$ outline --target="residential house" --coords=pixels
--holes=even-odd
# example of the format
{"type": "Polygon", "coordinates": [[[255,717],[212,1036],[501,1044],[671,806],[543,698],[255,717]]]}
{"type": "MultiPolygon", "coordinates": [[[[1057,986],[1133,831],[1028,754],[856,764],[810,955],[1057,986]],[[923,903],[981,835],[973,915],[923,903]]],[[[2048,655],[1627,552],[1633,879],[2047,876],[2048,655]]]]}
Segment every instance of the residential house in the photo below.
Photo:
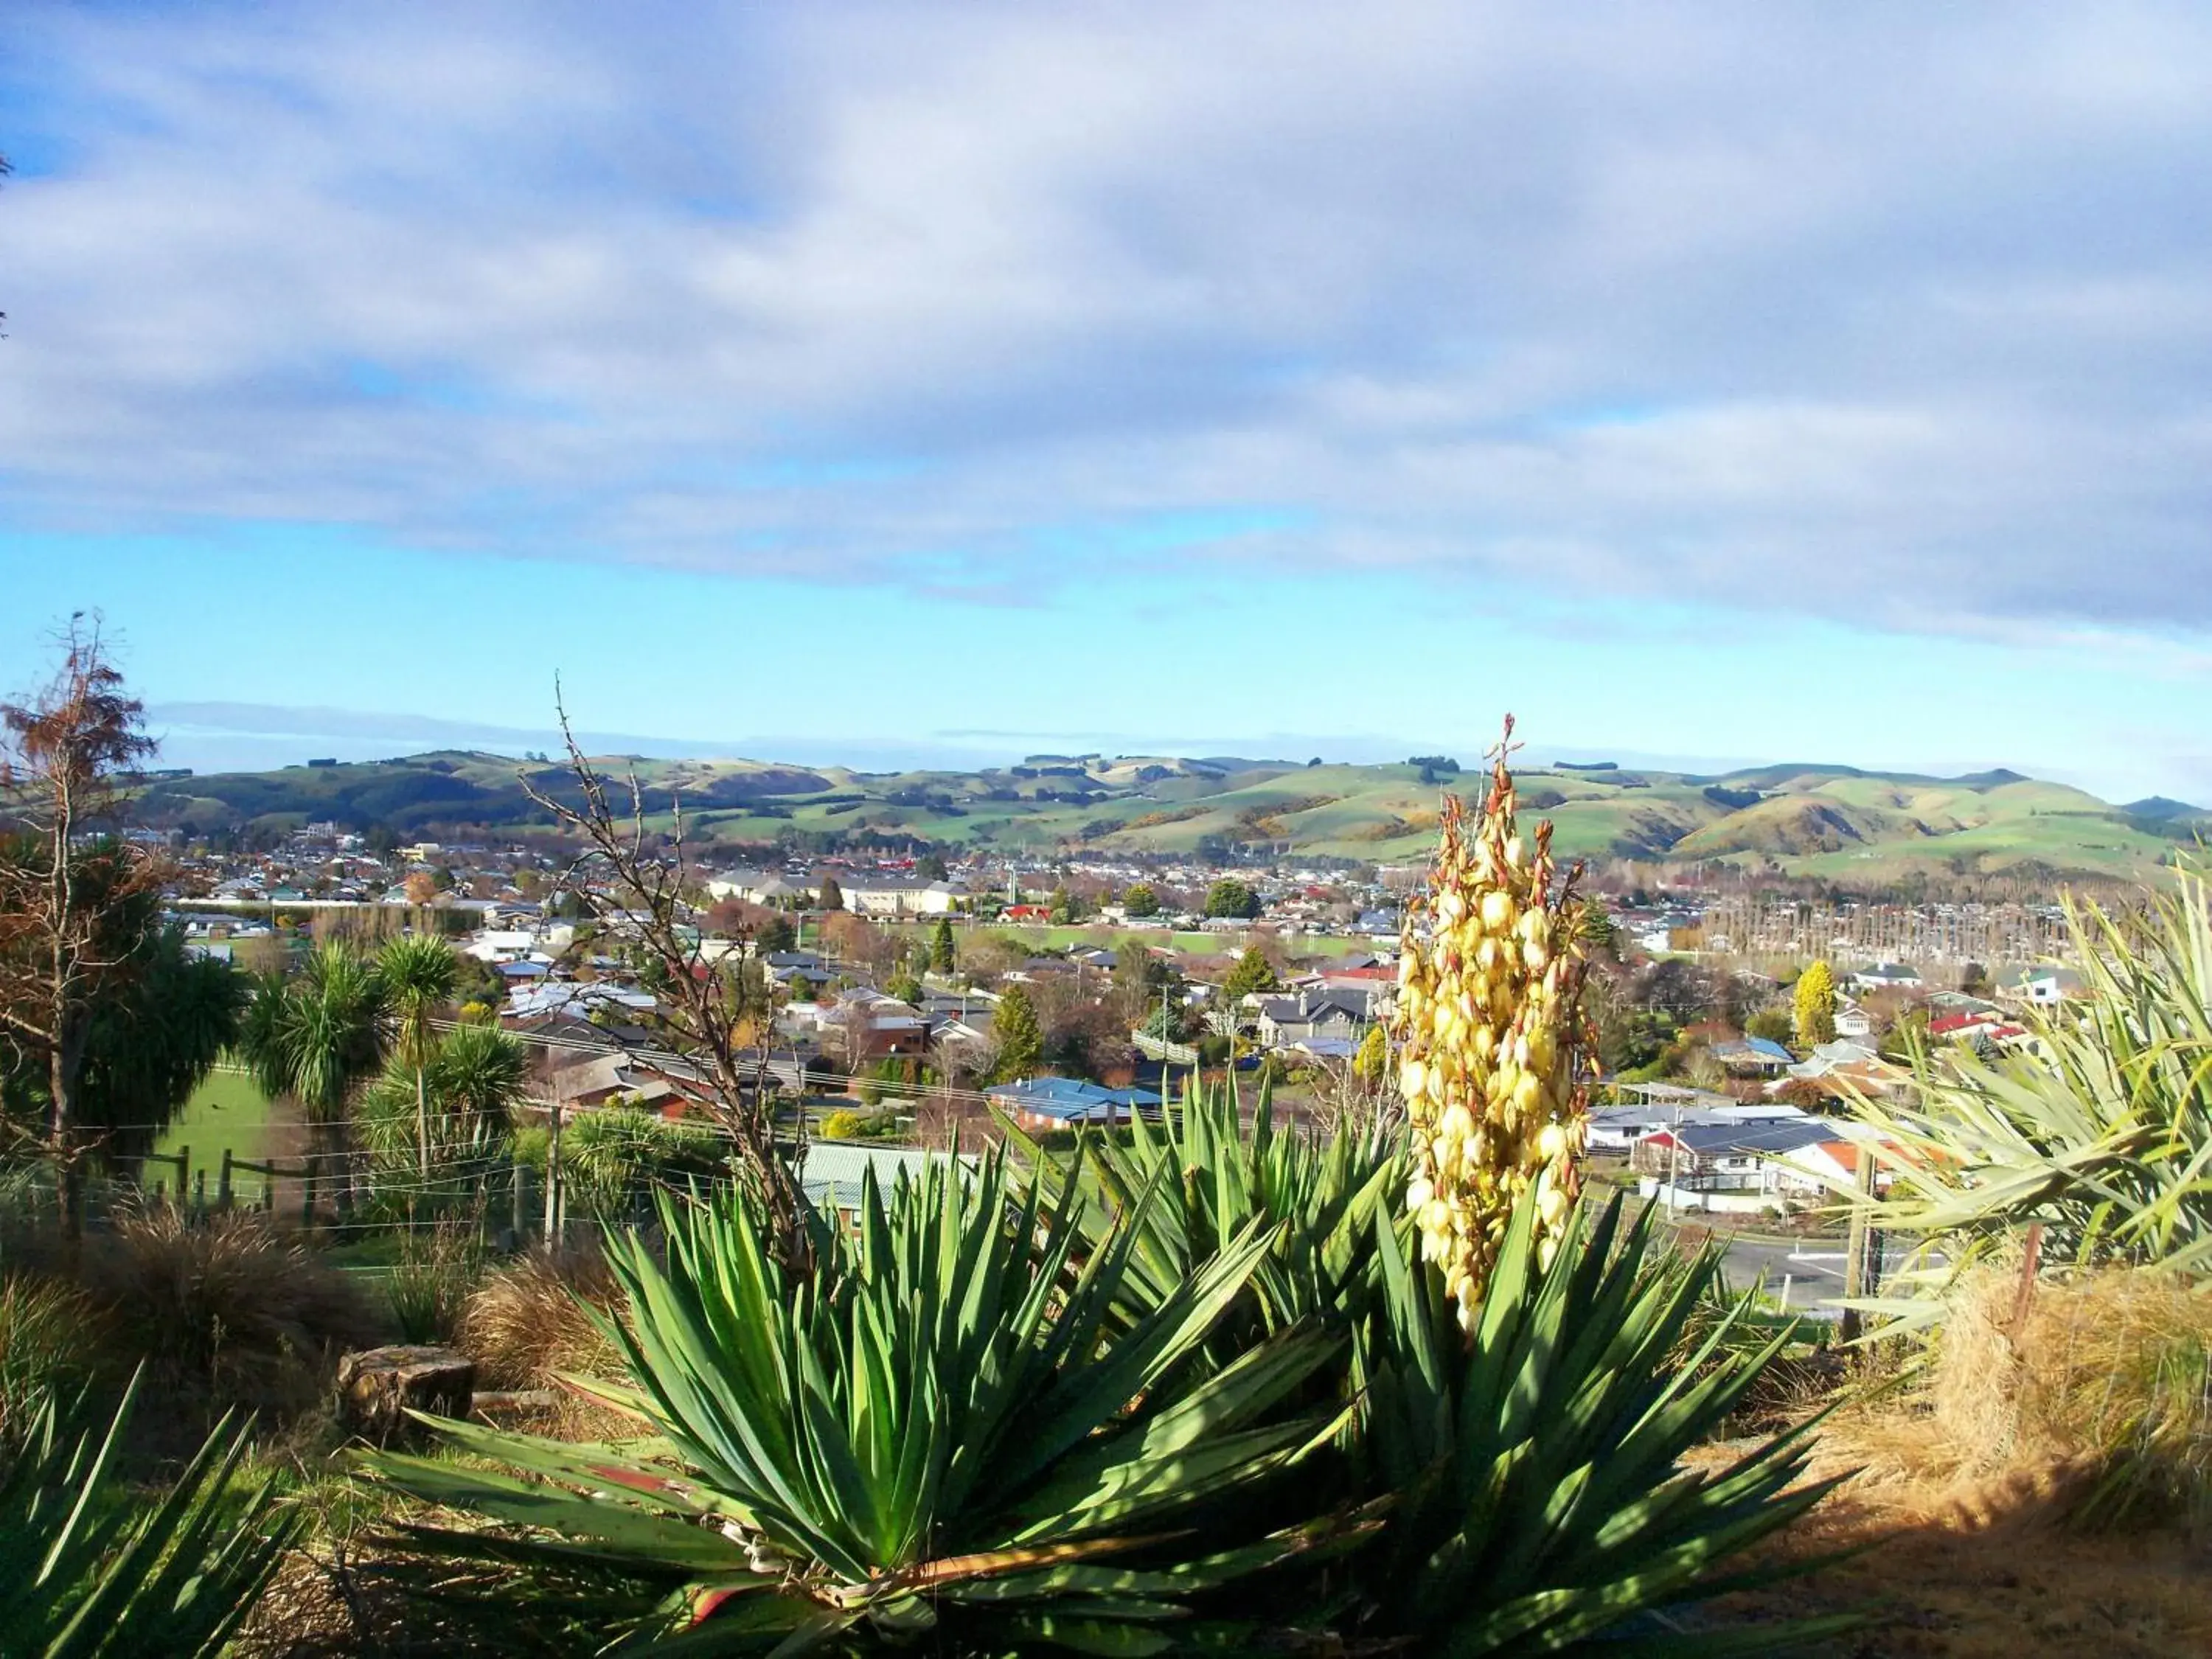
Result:
{"type": "Polygon", "coordinates": [[[2087,994],[2087,982],[2077,970],[2050,963],[2014,969],[1999,975],[1992,992],[2000,1000],[2011,1005],[2039,1007],[2055,1007],[2069,1000],[2080,1000],[2087,994]]]}
{"type": "Polygon", "coordinates": [[[1134,1112],[1154,1116],[1163,1105],[1161,1095],[1133,1087],[1111,1089],[1085,1081],[1047,1076],[993,1087],[986,1091],[1022,1128],[1048,1131],[1089,1124],[1110,1125],[1128,1121],[1134,1112]]]}
{"type": "Polygon", "coordinates": [[[715,900],[734,899],[748,903],[778,908],[808,897],[807,890],[779,872],[738,868],[708,880],[705,890],[715,900]]]}
{"type": "Polygon", "coordinates": [[[1665,1127],[1698,1125],[1743,1127],[1759,1123],[1797,1120],[1808,1115],[1796,1107],[1779,1101],[1741,1101],[1730,1096],[1671,1084],[1621,1085],[1619,1091],[1632,1097],[1620,1103],[1593,1109],[1588,1119],[1587,1144],[1595,1152],[1627,1152],[1642,1136],[1665,1127]]]}
{"type": "Polygon", "coordinates": [[[1796,1058],[1786,1048],[1767,1038],[1744,1037],[1712,1042],[1708,1052],[1731,1076],[1765,1078],[1780,1077],[1796,1062],[1796,1058]]]}
{"type": "Polygon", "coordinates": [[[674,1057],[647,1066],[631,1054],[619,1053],[603,1055],[556,1073],[554,1080],[554,1096],[561,1103],[564,1120],[572,1118],[576,1112],[618,1106],[653,1112],[671,1118],[681,1118],[690,1106],[711,1101],[711,1087],[696,1068],[674,1057]]]}
{"type": "Polygon", "coordinates": [[[1853,988],[1862,994],[1885,990],[1911,991],[1924,988],[1925,981],[1914,969],[1898,963],[1881,963],[1870,968],[1853,971],[1850,977],[1853,988]]]}
{"type": "Polygon", "coordinates": [[[1258,1035],[1264,1047],[1279,1048],[1321,1039],[1355,1042],[1371,1021],[1368,999],[1364,992],[1315,992],[1304,988],[1291,995],[1261,995],[1256,999],[1258,1035]]]}
{"type": "MultiPolygon", "coordinates": [[[[817,1214],[834,1215],[848,1228],[853,1226],[867,1178],[872,1174],[878,1190],[887,1199],[898,1180],[921,1182],[932,1164],[944,1163],[951,1155],[939,1152],[873,1144],[813,1140],[807,1144],[799,1169],[799,1186],[817,1214]]],[[[975,1161],[970,1157],[957,1160],[964,1168],[972,1169],[975,1161]]]]}
{"type": "Polygon", "coordinates": [[[854,1072],[890,1058],[926,1058],[928,1050],[929,1028],[919,1012],[908,1004],[866,987],[848,989],[820,1018],[824,1053],[854,1072]]]}
{"type": "Polygon", "coordinates": [[[1788,1068],[1789,1078],[1816,1083],[1838,1096],[1853,1091],[1873,1096],[1888,1095],[1897,1085],[1899,1073],[1873,1048],[1863,1041],[1839,1038],[1833,1042],[1816,1046],[1806,1060],[1788,1068]]]}
{"type": "Polygon", "coordinates": [[[1699,1124],[1656,1129],[1635,1142],[1631,1158],[1642,1196],[1659,1198],[1675,1207],[1715,1211],[1755,1211],[1776,1206],[1819,1188],[1821,1183],[1795,1160],[1836,1139],[1838,1127],[1831,1121],[1803,1117],[1751,1124],[1699,1124]]]}

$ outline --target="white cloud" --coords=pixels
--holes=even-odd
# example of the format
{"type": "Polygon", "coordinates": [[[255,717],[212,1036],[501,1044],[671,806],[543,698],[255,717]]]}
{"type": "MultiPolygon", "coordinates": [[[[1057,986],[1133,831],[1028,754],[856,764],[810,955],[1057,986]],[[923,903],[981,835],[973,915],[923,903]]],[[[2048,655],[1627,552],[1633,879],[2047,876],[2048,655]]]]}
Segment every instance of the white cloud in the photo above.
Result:
{"type": "Polygon", "coordinates": [[[420,544],[1016,592],[1158,550],[1060,532],[1206,512],[1276,511],[1285,527],[1223,541],[1218,558],[1410,563],[1966,630],[2076,620],[2116,629],[2212,627],[2210,307],[2212,22],[2188,7],[1558,9],[1454,5],[926,8],[885,4],[782,8],[180,8],[167,16],[33,8],[23,60],[40,83],[31,134],[63,157],[0,195],[0,266],[12,331],[0,380],[0,443],[17,520],[104,526],[235,518],[361,525],[420,544]]]}

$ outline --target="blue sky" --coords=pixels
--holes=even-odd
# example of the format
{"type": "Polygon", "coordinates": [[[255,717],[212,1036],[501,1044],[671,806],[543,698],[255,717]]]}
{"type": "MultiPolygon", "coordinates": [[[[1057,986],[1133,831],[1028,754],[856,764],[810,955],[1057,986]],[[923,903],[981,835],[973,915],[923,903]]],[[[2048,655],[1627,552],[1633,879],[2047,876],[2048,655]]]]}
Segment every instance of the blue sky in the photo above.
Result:
{"type": "Polygon", "coordinates": [[[2212,800],[2212,20],[2185,6],[1557,9],[1474,5],[1239,6],[122,6],[18,0],[0,50],[0,686],[32,680],[52,621],[98,606],[183,762],[396,751],[426,732],[511,742],[548,724],[556,672],[587,731],[757,749],[798,760],[978,759],[1061,746],[1382,757],[1480,744],[1511,708],[1539,753],[2033,769],[2123,798],[2155,791],[2212,800]]]}

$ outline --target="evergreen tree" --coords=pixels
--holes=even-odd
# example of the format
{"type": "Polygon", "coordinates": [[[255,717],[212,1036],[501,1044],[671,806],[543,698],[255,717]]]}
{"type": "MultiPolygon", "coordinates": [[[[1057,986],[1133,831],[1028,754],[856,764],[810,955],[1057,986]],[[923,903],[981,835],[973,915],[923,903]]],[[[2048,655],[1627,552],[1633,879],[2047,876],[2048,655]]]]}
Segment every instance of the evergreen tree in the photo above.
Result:
{"type": "Polygon", "coordinates": [[[919,1003],[924,994],[924,988],[921,981],[910,973],[902,970],[890,977],[884,986],[885,994],[899,1001],[913,1005],[919,1003]]]}
{"type": "Polygon", "coordinates": [[[1261,906],[1258,895],[1247,884],[1234,878],[1224,878],[1213,883],[1206,896],[1205,915],[1210,918],[1253,919],[1261,915],[1261,906]]]}
{"type": "Polygon", "coordinates": [[[841,886],[833,874],[824,873],[820,884],[817,900],[819,908],[824,910],[842,910],[844,907],[844,896],[841,886]]]}
{"type": "Polygon", "coordinates": [[[1069,925],[1082,920],[1081,904],[1062,884],[1055,888],[1049,900],[1048,920],[1055,925],[1069,925]]]}
{"type": "Polygon", "coordinates": [[[1234,1001],[1249,994],[1267,992],[1277,988],[1279,981],[1273,965],[1263,953],[1255,948],[1244,951],[1228,975],[1224,986],[1224,994],[1234,1001]]]}
{"type": "Polygon", "coordinates": [[[949,871],[945,859],[938,853],[931,852],[917,861],[916,873],[925,879],[932,881],[944,881],[949,878],[949,871]]]}
{"type": "Polygon", "coordinates": [[[1162,907],[1157,891],[1150,884],[1140,882],[1132,884],[1122,896],[1122,905],[1126,914],[1134,919],[1158,915],[1162,907]]]}
{"type": "Polygon", "coordinates": [[[1008,988],[998,1004],[994,1020],[995,1054],[994,1074],[1000,1081],[1011,1081],[1035,1075],[1041,1066],[1043,1052],[1043,1033],[1036,1012],[1024,988],[1017,984],[1008,988]]]}
{"type": "Polygon", "coordinates": [[[1807,1048],[1834,1040],[1837,993],[1832,970],[1825,961],[1815,961],[1799,976],[1794,993],[1795,1026],[1800,1048],[1807,1048]]]}
{"type": "Polygon", "coordinates": [[[929,952],[929,964],[931,970],[939,974],[949,974],[955,969],[957,962],[954,938],[949,918],[940,918],[933,934],[929,952]]]}

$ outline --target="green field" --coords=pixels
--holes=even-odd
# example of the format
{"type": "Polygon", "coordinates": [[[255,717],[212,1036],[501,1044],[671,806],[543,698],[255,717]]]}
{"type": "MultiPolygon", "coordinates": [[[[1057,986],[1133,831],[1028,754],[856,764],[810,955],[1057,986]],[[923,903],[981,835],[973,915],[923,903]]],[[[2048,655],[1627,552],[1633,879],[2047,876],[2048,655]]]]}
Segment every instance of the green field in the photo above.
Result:
{"type": "MultiPolygon", "coordinates": [[[[1224,933],[1123,929],[1107,925],[1057,927],[981,921],[971,927],[964,920],[955,920],[956,944],[972,936],[1002,935],[1022,940],[1042,951],[1083,948],[1117,949],[1125,943],[1139,942],[1158,948],[1169,948],[1182,955],[1218,956],[1240,947],[1257,933],[1241,932],[1224,933]]],[[[1291,956],[1330,957],[1367,954],[1373,947],[1364,939],[1298,935],[1283,941],[1291,956]]],[[[933,934],[934,923],[906,924],[896,928],[926,944],[933,934]]]]}
{"type": "MultiPolygon", "coordinates": [[[[219,1071],[210,1076],[195,1091],[182,1112],[157,1140],[156,1153],[169,1155],[188,1149],[191,1170],[206,1170],[210,1196],[216,1193],[223,1153],[228,1149],[234,1158],[266,1162],[270,1154],[274,1110],[270,1102],[251,1079],[238,1072],[219,1071]]],[[[234,1197],[241,1202],[259,1201],[264,1181],[258,1174],[240,1173],[234,1177],[234,1197]]],[[[173,1181],[174,1170],[158,1164],[148,1170],[149,1180],[173,1181]]]]}

